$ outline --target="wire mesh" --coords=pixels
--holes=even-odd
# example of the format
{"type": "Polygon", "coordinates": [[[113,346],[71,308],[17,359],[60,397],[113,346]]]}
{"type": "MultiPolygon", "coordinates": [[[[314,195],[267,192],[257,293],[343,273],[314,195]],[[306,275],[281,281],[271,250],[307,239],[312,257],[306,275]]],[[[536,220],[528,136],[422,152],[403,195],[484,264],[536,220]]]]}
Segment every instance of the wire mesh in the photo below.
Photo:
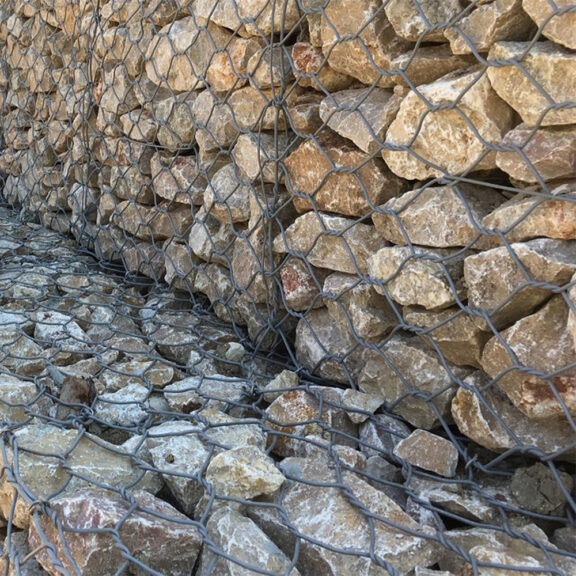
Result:
{"type": "Polygon", "coordinates": [[[99,575],[480,576],[576,574],[576,343],[576,100],[576,4],[567,0],[5,0],[0,6],[0,327],[0,366],[2,571],[5,575],[99,575]]]}

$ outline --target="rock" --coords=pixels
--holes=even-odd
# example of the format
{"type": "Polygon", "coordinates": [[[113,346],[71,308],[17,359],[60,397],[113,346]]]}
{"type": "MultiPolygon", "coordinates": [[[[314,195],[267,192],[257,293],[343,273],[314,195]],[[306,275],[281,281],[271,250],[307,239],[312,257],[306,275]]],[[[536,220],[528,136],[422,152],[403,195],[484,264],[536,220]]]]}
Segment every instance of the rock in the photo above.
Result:
{"type": "Polygon", "coordinates": [[[161,91],[159,95],[154,94],[145,105],[150,107],[152,117],[157,125],[157,138],[162,147],[175,151],[186,150],[193,147],[196,141],[196,123],[192,113],[193,106],[198,96],[197,92],[187,92],[175,95],[171,92],[165,96],[161,91]]]}
{"type": "MultiPolygon", "coordinates": [[[[14,376],[7,374],[0,374],[0,418],[9,425],[14,425],[20,423],[25,423],[30,417],[28,412],[47,412],[51,405],[51,401],[40,395],[39,390],[34,382],[22,380],[14,376]]],[[[3,365],[10,364],[3,361],[3,365]]]]}
{"type": "Polygon", "coordinates": [[[334,273],[326,278],[323,289],[323,299],[332,319],[343,331],[350,330],[353,335],[362,339],[377,340],[389,333],[399,323],[398,312],[385,296],[380,295],[369,283],[360,281],[357,276],[334,273]]]}
{"type": "Polygon", "coordinates": [[[569,368],[576,360],[576,354],[571,336],[567,329],[568,312],[569,308],[562,296],[558,295],[552,298],[547,304],[534,314],[524,317],[512,326],[491,339],[486,345],[482,358],[483,369],[493,378],[498,378],[498,385],[507,395],[517,408],[533,420],[548,420],[560,418],[568,418],[576,414],[576,397],[574,393],[575,381],[574,370],[569,368]]]}
{"type": "Polygon", "coordinates": [[[531,466],[516,469],[512,477],[510,487],[513,496],[520,507],[531,512],[544,515],[562,515],[563,509],[567,502],[566,494],[571,492],[574,485],[573,477],[567,473],[548,466],[540,462],[531,466]]]}
{"type": "Polygon", "coordinates": [[[450,74],[428,85],[419,86],[418,92],[412,91],[403,99],[398,113],[388,130],[382,156],[392,171],[399,176],[411,180],[420,180],[447,175],[459,175],[466,172],[495,168],[495,152],[488,147],[494,144],[499,144],[502,138],[513,126],[513,112],[498,96],[491,86],[486,75],[475,69],[450,74]],[[469,125],[472,117],[474,129],[469,125]],[[430,106],[438,107],[431,111],[430,106]]]}
{"type": "Polygon", "coordinates": [[[397,34],[401,37],[411,41],[423,40],[424,42],[445,41],[444,30],[455,17],[459,15],[462,10],[462,2],[458,0],[450,0],[440,3],[430,0],[420,0],[418,4],[401,0],[392,0],[385,5],[385,13],[397,34]]]}
{"type": "Polygon", "coordinates": [[[243,182],[240,177],[234,164],[228,164],[216,172],[208,184],[204,194],[204,208],[209,215],[224,223],[247,222],[250,218],[250,202],[251,196],[257,194],[249,184],[243,182]]]}
{"type": "Polygon", "coordinates": [[[426,187],[413,190],[391,199],[371,215],[376,228],[384,238],[394,244],[401,245],[413,244],[441,248],[470,246],[487,239],[480,238],[482,219],[487,216],[504,201],[504,197],[495,190],[488,188],[463,183],[456,185],[426,187]]]}
{"type": "Polygon", "coordinates": [[[245,35],[245,30],[236,8],[235,0],[195,0],[193,7],[194,15],[198,23],[203,26],[207,25],[209,21],[222,27],[230,29],[232,31],[237,31],[241,35],[245,35]]]}
{"type": "Polygon", "coordinates": [[[279,272],[282,285],[283,299],[287,308],[296,311],[305,311],[312,308],[321,308],[324,304],[320,296],[323,282],[330,272],[310,265],[305,260],[288,255],[279,272]]]}
{"type": "Polygon", "coordinates": [[[403,95],[398,91],[375,88],[364,88],[334,92],[323,99],[320,108],[320,116],[323,122],[333,130],[342,136],[349,139],[365,153],[370,154],[380,150],[387,130],[398,112],[403,95]]]}
{"type": "Polygon", "coordinates": [[[194,255],[186,244],[181,244],[174,242],[169,242],[163,246],[164,258],[164,267],[166,271],[164,281],[169,284],[172,288],[192,292],[198,268],[201,264],[202,260],[194,255]]]}
{"type": "Polygon", "coordinates": [[[490,385],[491,379],[483,372],[476,372],[465,379],[466,388],[459,388],[451,407],[452,415],[460,431],[476,443],[490,450],[497,452],[530,447],[549,455],[557,455],[560,460],[576,461],[576,452],[572,443],[573,429],[568,420],[558,418],[553,420],[541,421],[530,419],[513,405],[503,392],[490,385]]]}
{"type": "MultiPolygon", "coordinates": [[[[235,124],[239,128],[243,131],[247,131],[256,132],[260,130],[274,130],[274,127],[282,128],[286,128],[286,120],[284,114],[277,114],[277,110],[273,107],[269,105],[274,98],[272,90],[264,90],[251,86],[247,86],[236,90],[227,97],[227,102],[231,107],[235,124]]],[[[285,96],[288,102],[294,100],[293,91],[285,96]]],[[[299,91],[294,91],[297,95],[299,91]]]]}
{"type": "Polygon", "coordinates": [[[293,82],[294,80],[292,73],[290,54],[283,45],[268,45],[254,53],[248,63],[247,69],[250,79],[251,84],[260,90],[264,90],[282,86],[287,82],[293,82]]]}
{"type": "Polygon", "coordinates": [[[375,280],[374,289],[379,293],[389,297],[402,305],[417,305],[429,309],[441,309],[456,304],[457,300],[465,295],[465,289],[463,283],[463,271],[464,253],[450,249],[434,249],[414,246],[410,247],[393,246],[379,249],[368,261],[370,276],[375,280]]]}
{"type": "Polygon", "coordinates": [[[403,190],[403,183],[387,169],[383,162],[378,159],[372,159],[366,154],[359,151],[347,141],[330,131],[324,131],[317,136],[304,141],[286,160],[285,164],[289,177],[289,190],[294,195],[293,202],[299,212],[315,209],[350,216],[361,216],[370,212],[373,207],[382,203],[403,190]]]}
{"type": "Polygon", "coordinates": [[[576,228],[572,225],[576,217],[576,205],[570,200],[576,193],[576,180],[571,180],[553,187],[550,195],[542,196],[538,194],[518,194],[500,206],[482,220],[482,227],[491,230],[504,234],[508,242],[520,242],[538,237],[543,237],[566,240],[576,239],[576,228]]]}
{"type": "Polygon", "coordinates": [[[247,499],[252,499],[258,496],[275,493],[281,487],[285,480],[284,475],[278,470],[273,461],[265,452],[253,446],[248,446],[225,451],[212,458],[206,470],[206,479],[210,484],[216,497],[247,499]]]}
{"type": "Polygon", "coordinates": [[[282,160],[287,152],[289,145],[288,137],[281,133],[276,135],[262,132],[242,134],[239,136],[233,149],[233,157],[237,166],[245,177],[251,182],[257,181],[267,183],[276,184],[283,181],[282,160]]]}
{"type": "MultiPolygon", "coordinates": [[[[219,574],[223,576],[232,576],[238,574],[239,565],[228,558],[232,558],[256,569],[286,574],[290,576],[300,576],[300,572],[295,568],[290,568],[292,560],[281,551],[277,546],[252,520],[230,508],[226,507],[213,513],[208,521],[206,528],[208,536],[215,546],[223,555],[216,555],[208,549],[204,551],[202,558],[201,576],[208,576],[212,574],[219,574]]],[[[242,572],[247,573],[252,570],[241,568],[242,572]]]]}
{"type": "Polygon", "coordinates": [[[165,361],[157,360],[142,360],[138,359],[121,362],[116,362],[113,367],[99,370],[98,380],[102,383],[105,391],[111,393],[118,391],[128,386],[135,384],[146,387],[162,388],[171,382],[176,375],[175,369],[165,361]]]}
{"type": "Polygon", "coordinates": [[[488,60],[498,62],[498,66],[489,67],[487,73],[493,88],[521,117],[528,126],[540,126],[563,125],[576,123],[576,109],[565,105],[572,101],[576,86],[576,56],[568,50],[551,42],[497,42],[492,46],[488,55],[488,60]]]}
{"type": "Polygon", "coordinates": [[[33,339],[29,337],[18,328],[12,326],[8,327],[3,327],[0,331],[0,364],[4,369],[22,376],[31,376],[40,374],[43,370],[45,365],[45,358],[51,354],[52,350],[48,350],[48,352],[33,339]]]}
{"type": "Polygon", "coordinates": [[[403,421],[388,414],[376,414],[360,426],[359,430],[360,450],[367,455],[369,459],[374,457],[381,458],[392,458],[393,451],[399,442],[410,435],[411,431],[409,427],[403,421]]]}
{"type": "Polygon", "coordinates": [[[100,394],[94,408],[95,414],[101,424],[112,426],[121,426],[125,428],[136,427],[146,419],[149,413],[147,402],[150,391],[145,387],[136,383],[132,383],[115,392],[100,394]]]}
{"type": "Polygon", "coordinates": [[[498,167],[509,174],[513,178],[524,182],[535,183],[565,178],[572,178],[576,172],[576,127],[572,126],[564,127],[552,127],[535,130],[522,124],[506,134],[502,142],[503,150],[498,151],[496,160],[498,167]]]}
{"type": "Polygon", "coordinates": [[[31,551],[28,542],[28,532],[19,532],[13,531],[5,540],[3,546],[4,555],[0,560],[0,568],[6,576],[46,576],[47,573],[43,570],[34,557],[30,555],[31,551]]]}
{"type": "Polygon", "coordinates": [[[477,319],[481,327],[487,329],[488,317],[492,325],[499,329],[508,325],[532,312],[552,295],[551,290],[532,284],[542,282],[560,286],[568,282],[575,270],[576,261],[572,245],[569,241],[554,240],[543,238],[501,247],[467,257],[464,263],[464,278],[468,291],[468,304],[471,309],[483,313],[477,319]]]}
{"type": "Polygon", "coordinates": [[[296,97],[293,103],[288,106],[288,114],[291,125],[296,133],[300,136],[309,136],[315,133],[323,124],[319,114],[319,109],[322,98],[321,94],[310,92],[306,92],[301,95],[296,97]]]}
{"type": "Polygon", "coordinates": [[[431,348],[438,348],[441,353],[449,362],[461,366],[468,366],[481,367],[481,356],[485,345],[493,333],[485,331],[474,322],[474,318],[458,307],[452,307],[438,311],[430,311],[415,307],[405,307],[403,313],[406,324],[422,329],[422,340],[431,348]]]}
{"type": "Polygon", "coordinates": [[[512,41],[524,41],[530,39],[535,30],[534,26],[527,14],[522,8],[522,0],[498,0],[478,5],[464,17],[458,20],[457,25],[444,30],[444,35],[450,42],[451,51],[455,54],[470,54],[476,51],[481,52],[487,52],[494,43],[505,40],[512,41]]]}
{"type": "Polygon", "coordinates": [[[130,200],[134,203],[149,205],[154,205],[154,194],[151,185],[150,178],[145,175],[139,170],[138,166],[115,166],[111,168],[110,177],[110,188],[114,201],[114,209],[120,202],[116,199],[130,200]]]}
{"type": "Polygon", "coordinates": [[[348,416],[352,422],[359,424],[370,418],[373,414],[384,402],[381,396],[366,394],[357,390],[352,389],[348,389],[343,392],[342,402],[348,416]]]}
{"type": "Polygon", "coordinates": [[[203,200],[203,195],[207,185],[206,176],[200,172],[196,156],[168,156],[158,153],[151,158],[151,183],[155,194],[164,199],[182,204],[201,205],[203,200]]]}
{"type": "Polygon", "coordinates": [[[263,398],[266,402],[270,403],[280,397],[283,393],[298,387],[299,383],[298,375],[294,372],[287,370],[283,370],[264,387],[263,392],[263,398]]]}
{"type": "Polygon", "coordinates": [[[145,68],[148,78],[157,85],[168,88],[173,91],[182,92],[203,88],[207,71],[212,59],[217,52],[225,48],[231,38],[231,33],[213,24],[203,27],[198,25],[192,15],[178,20],[174,21],[160,29],[154,37],[147,49],[145,59],[145,68]]]}
{"type": "Polygon", "coordinates": [[[214,93],[209,90],[205,90],[199,93],[192,106],[191,111],[192,120],[196,127],[196,140],[199,146],[202,150],[210,152],[219,150],[230,147],[236,140],[238,136],[237,128],[234,122],[233,112],[231,106],[226,102],[217,97],[214,93]]]}
{"type": "Polygon", "coordinates": [[[43,513],[31,527],[29,539],[31,547],[36,550],[36,559],[52,575],[63,569],[71,573],[78,571],[86,576],[121,572],[127,563],[133,565],[133,570],[140,571],[144,567],[172,576],[182,576],[189,574],[201,550],[202,538],[199,530],[189,519],[167,503],[144,491],[137,491],[130,502],[116,493],[95,488],[91,488],[66,496],[60,496],[50,501],[51,516],[43,513]],[[138,563],[127,562],[125,550],[138,563]]]}
{"type": "Polygon", "coordinates": [[[122,260],[127,270],[136,274],[141,274],[153,279],[158,282],[165,276],[164,255],[160,249],[154,244],[146,242],[138,242],[123,250],[122,256],[122,260]]]}
{"type": "Polygon", "coordinates": [[[419,339],[400,336],[393,336],[381,347],[381,351],[366,349],[363,355],[363,363],[358,379],[358,387],[363,392],[379,396],[386,401],[386,408],[402,417],[415,427],[431,430],[438,423],[438,419],[447,415],[450,408],[450,403],[457,389],[456,378],[461,378],[468,374],[468,370],[447,364],[447,371],[441,358],[422,344],[419,339]]]}
{"type": "Polygon", "coordinates": [[[571,0],[556,0],[554,7],[544,0],[523,0],[522,5],[523,9],[534,21],[539,27],[543,25],[542,34],[557,43],[572,49],[576,49],[576,37],[574,33],[576,26],[576,14],[569,9],[574,7],[571,0]]]}
{"type": "Polygon", "coordinates": [[[259,37],[266,38],[281,30],[287,33],[296,25],[300,18],[300,9],[297,0],[282,0],[280,4],[271,6],[267,0],[245,0],[232,8],[232,11],[236,11],[248,34],[259,37]]]}
{"type": "Polygon", "coordinates": [[[419,429],[414,431],[409,437],[402,440],[398,443],[394,450],[394,454],[409,464],[435,473],[442,476],[450,478],[455,476],[459,457],[457,447],[450,441],[424,430],[419,429]]]}
{"type": "Polygon", "coordinates": [[[565,527],[556,529],[552,537],[552,542],[559,548],[568,551],[575,549],[576,539],[576,529],[573,527],[567,526],[565,527]]]}
{"type": "Polygon", "coordinates": [[[310,212],[301,216],[281,234],[274,239],[274,251],[278,253],[289,253],[305,257],[307,261],[314,266],[351,274],[367,272],[367,261],[382,245],[383,241],[379,236],[374,227],[345,218],[322,213],[310,212]]]}

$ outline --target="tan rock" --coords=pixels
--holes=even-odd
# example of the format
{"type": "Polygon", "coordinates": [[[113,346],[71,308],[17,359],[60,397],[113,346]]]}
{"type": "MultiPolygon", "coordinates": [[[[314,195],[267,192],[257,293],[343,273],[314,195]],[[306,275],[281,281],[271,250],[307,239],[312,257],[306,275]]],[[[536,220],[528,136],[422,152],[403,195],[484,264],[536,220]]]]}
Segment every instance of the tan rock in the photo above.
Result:
{"type": "Polygon", "coordinates": [[[304,311],[313,308],[321,308],[324,304],[320,295],[323,283],[329,272],[312,266],[304,260],[289,255],[287,259],[283,264],[279,272],[282,284],[283,298],[286,306],[295,311],[304,311]]]}
{"type": "Polygon", "coordinates": [[[368,267],[368,259],[381,247],[384,242],[377,233],[374,227],[341,217],[313,212],[308,212],[298,218],[285,232],[274,239],[274,251],[278,253],[294,252],[305,257],[308,262],[315,266],[345,273],[355,274],[359,271],[366,274],[368,267]]]}
{"type": "Polygon", "coordinates": [[[275,31],[284,30],[286,34],[296,25],[300,18],[300,10],[297,0],[281,0],[280,4],[271,5],[268,0],[246,0],[235,5],[233,10],[237,10],[237,13],[244,25],[247,33],[253,36],[265,37],[270,37],[275,31]]]}
{"type": "Polygon", "coordinates": [[[192,292],[197,271],[202,262],[202,260],[193,254],[189,246],[174,242],[170,242],[163,246],[165,275],[164,280],[170,285],[175,288],[192,292]]]}
{"type": "Polygon", "coordinates": [[[291,125],[299,135],[313,135],[322,126],[323,122],[320,117],[319,110],[322,98],[321,94],[314,92],[312,93],[305,93],[297,97],[293,103],[288,105],[288,113],[291,125]]]}
{"type": "Polygon", "coordinates": [[[103,68],[102,75],[103,91],[99,101],[100,107],[109,112],[120,114],[125,114],[137,108],[139,104],[134,88],[134,84],[124,66],[116,65],[109,69],[103,68]]]}
{"type": "Polygon", "coordinates": [[[269,89],[282,86],[287,82],[294,82],[291,65],[290,54],[283,45],[269,45],[255,52],[248,62],[247,71],[250,77],[250,81],[252,85],[260,89],[269,89]]]}
{"type": "Polygon", "coordinates": [[[444,34],[449,41],[451,49],[454,54],[470,54],[476,51],[481,52],[487,52],[494,43],[505,40],[510,41],[528,41],[535,30],[534,24],[522,8],[522,0],[497,0],[493,2],[481,3],[465,16],[457,21],[457,26],[451,27],[444,30],[444,34]]]}
{"type": "Polygon", "coordinates": [[[205,190],[204,197],[204,208],[209,215],[224,223],[247,222],[250,218],[250,197],[256,194],[250,184],[242,182],[236,168],[233,164],[228,164],[222,168],[213,176],[205,190]]]}
{"type": "Polygon", "coordinates": [[[530,418],[537,420],[547,420],[570,417],[576,415],[576,379],[574,370],[568,367],[576,361],[576,355],[571,336],[567,329],[569,307],[561,296],[556,296],[537,312],[520,320],[511,327],[491,339],[486,345],[482,358],[483,369],[494,378],[498,377],[498,385],[507,395],[516,407],[530,418]],[[513,352],[513,358],[509,351],[513,352]]]}
{"type": "Polygon", "coordinates": [[[551,190],[551,196],[546,196],[527,194],[519,194],[503,204],[482,220],[482,227],[503,233],[510,242],[519,242],[538,237],[543,237],[567,240],[576,239],[576,204],[571,200],[576,194],[576,180],[572,180],[557,186],[551,190]]]}
{"type": "Polygon", "coordinates": [[[384,402],[381,396],[377,395],[366,394],[360,391],[352,389],[348,389],[343,392],[342,402],[348,416],[352,422],[359,424],[367,420],[384,402]]]}
{"type": "Polygon", "coordinates": [[[523,0],[522,5],[525,12],[527,12],[537,25],[541,26],[545,23],[542,32],[544,36],[557,43],[572,49],[576,49],[576,14],[569,9],[574,7],[572,0],[558,0],[552,5],[545,0],[523,0]]]}
{"type": "Polygon", "coordinates": [[[565,105],[570,103],[576,90],[576,56],[568,50],[551,42],[498,42],[491,47],[488,57],[489,61],[497,61],[500,65],[489,67],[487,73],[493,88],[521,117],[528,126],[542,126],[576,124],[576,109],[565,105]],[[514,62],[520,61],[521,67],[514,62]]]}
{"type": "Polygon", "coordinates": [[[287,136],[281,133],[276,135],[269,132],[240,134],[233,149],[233,157],[236,164],[249,181],[253,182],[257,180],[273,184],[283,181],[282,161],[288,151],[289,141],[287,136]]]}
{"type": "Polygon", "coordinates": [[[128,200],[134,203],[145,205],[150,205],[154,204],[154,194],[151,185],[151,181],[149,177],[143,174],[136,164],[131,166],[112,166],[110,173],[110,191],[113,196],[122,200],[128,200]]]}
{"type": "Polygon", "coordinates": [[[468,171],[495,168],[495,152],[489,150],[488,145],[499,143],[503,135],[511,129],[514,121],[512,110],[502,101],[491,87],[487,77],[479,69],[449,75],[428,85],[420,86],[417,93],[413,90],[402,101],[398,114],[388,130],[385,144],[404,148],[397,151],[386,147],[381,154],[393,172],[400,176],[411,180],[442,176],[446,174],[458,175],[468,171]],[[430,112],[430,105],[442,107],[430,112]],[[473,119],[474,130],[469,126],[473,119]]]}
{"type": "Polygon", "coordinates": [[[501,144],[504,149],[497,152],[496,162],[499,168],[507,173],[513,178],[524,182],[535,183],[566,178],[573,178],[576,174],[576,126],[539,128],[537,131],[521,124],[506,134],[501,144]]]}
{"type": "Polygon", "coordinates": [[[195,217],[190,232],[188,243],[193,253],[204,261],[218,263],[228,267],[231,266],[232,255],[236,233],[234,228],[219,221],[210,215],[203,208],[198,211],[195,217]]]}
{"type": "Polygon", "coordinates": [[[223,148],[227,148],[234,143],[238,135],[237,127],[234,123],[233,113],[230,105],[219,98],[209,90],[204,90],[198,95],[191,108],[191,121],[195,123],[196,127],[196,139],[200,147],[206,151],[217,151],[223,148]]]}
{"type": "Polygon", "coordinates": [[[503,203],[504,197],[492,189],[463,183],[456,185],[427,187],[416,189],[391,199],[371,216],[376,228],[384,238],[394,244],[400,245],[413,244],[443,248],[473,245],[479,238],[482,219],[503,203]]]}
{"type": "Polygon", "coordinates": [[[477,319],[481,326],[486,326],[488,317],[495,328],[504,327],[532,312],[553,294],[548,288],[530,284],[540,282],[560,286],[569,281],[575,271],[576,261],[572,245],[569,241],[554,240],[542,238],[512,245],[493,249],[466,258],[464,265],[464,277],[468,292],[468,304],[471,309],[482,313],[483,318],[477,319]]]}
{"type": "MultiPolygon", "coordinates": [[[[273,99],[273,94],[271,90],[261,90],[252,86],[247,86],[234,91],[226,100],[232,109],[233,118],[238,127],[244,130],[252,131],[256,132],[260,130],[273,130],[276,125],[280,128],[286,128],[285,118],[283,114],[277,114],[277,110],[273,107],[269,106],[269,102],[273,99]]],[[[292,99],[288,96],[288,102],[292,99]]]]}
{"type": "Polygon", "coordinates": [[[192,111],[197,96],[197,92],[188,92],[183,94],[175,95],[170,93],[163,97],[155,94],[147,105],[151,108],[151,114],[158,127],[157,137],[160,144],[164,147],[175,151],[188,149],[194,145],[197,126],[192,111]]]}
{"type": "Polygon", "coordinates": [[[131,272],[144,275],[157,281],[161,281],[165,274],[165,261],[164,256],[159,247],[154,244],[147,242],[137,242],[129,244],[124,240],[121,247],[122,260],[127,269],[131,272]]]}
{"type": "Polygon", "coordinates": [[[315,137],[304,141],[286,160],[285,164],[289,175],[289,188],[294,195],[293,202],[299,212],[315,209],[350,216],[360,216],[369,213],[370,209],[402,191],[404,186],[402,181],[389,171],[383,162],[376,158],[371,159],[369,155],[361,152],[347,141],[331,131],[324,131],[315,137]]]}
{"type": "Polygon", "coordinates": [[[98,375],[98,380],[104,388],[105,392],[110,393],[118,391],[130,385],[137,384],[144,387],[148,386],[162,388],[169,384],[175,378],[175,371],[173,367],[167,364],[153,360],[132,360],[128,361],[120,362],[114,364],[113,368],[106,368],[98,375]]]}
{"type": "Polygon", "coordinates": [[[207,25],[209,21],[222,27],[244,35],[245,31],[242,21],[238,14],[236,0],[195,0],[193,7],[194,16],[200,25],[207,25]]]}
{"type": "Polygon", "coordinates": [[[206,176],[200,172],[196,156],[170,156],[158,153],[151,158],[151,185],[155,194],[161,198],[181,204],[201,205],[207,184],[206,176]]]}

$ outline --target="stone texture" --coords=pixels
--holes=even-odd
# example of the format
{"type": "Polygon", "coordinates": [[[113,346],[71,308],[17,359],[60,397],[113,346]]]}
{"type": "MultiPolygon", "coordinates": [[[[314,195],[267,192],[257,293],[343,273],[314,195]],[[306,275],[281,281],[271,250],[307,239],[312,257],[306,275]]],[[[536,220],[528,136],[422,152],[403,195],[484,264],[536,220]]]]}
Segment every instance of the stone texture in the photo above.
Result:
{"type": "Polygon", "coordinates": [[[576,86],[576,56],[568,50],[551,42],[540,42],[533,44],[526,42],[497,42],[491,48],[487,58],[491,61],[498,61],[501,65],[489,67],[487,73],[493,88],[521,117],[528,126],[544,126],[572,124],[576,122],[576,111],[569,106],[562,106],[572,101],[576,86]],[[513,62],[520,59],[521,67],[513,62]]]}
{"type": "Polygon", "coordinates": [[[504,197],[495,190],[486,187],[464,184],[428,187],[416,189],[391,199],[371,215],[376,228],[385,239],[396,245],[406,245],[410,243],[440,248],[459,247],[469,246],[479,239],[483,219],[503,203],[504,197]]]}
{"type": "Polygon", "coordinates": [[[194,145],[197,128],[192,112],[192,108],[198,96],[197,92],[187,92],[175,95],[171,92],[165,94],[156,88],[158,94],[154,93],[149,100],[145,100],[145,106],[150,107],[150,114],[157,126],[157,138],[162,147],[176,151],[189,149],[194,145]]]}
{"type": "Polygon", "coordinates": [[[251,84],[260,90],[264,90],[283,86],[285,82],[293,82],[292,69],[290,65],[290,54],[284,46],[280,45],[269,45],[255,52],[249,60],[247,69],[250,79],[251,84]]]}
{"type": "Polygon", "coordinates": [[[185,244],[181,244],[174,242],[170,242],[163,246],[165,275],[163,280],[174,288],[184,290],[192,291],[198,269],[202,262],[202,260],[192,253],[189,247],[185,244]]]}
{"type": "Polygon", "coordinates": [[[574,31],[576,28],[576,14],[572,11],[562,11],[573,7],[573,3],[569,0],[556,0],[554,6],[545,0],[523,0],[522,5],[523,9],[534,21],[539,26],[545,23],[542,32],[544,36],[557,43],[572,49],[576,49],[576,35],[574,31]]]}
{"type": "Polygon", "coordinates": [[[359,424],[367,420],[384,402],[381,396],[366,394],[357,390],[352,389],[348,389],[344,391],[342,398],[343,405],[350,420],[356,424],[359,424]]]}
{"type": "Polygon", "coordinates": [[[283,182],[283,175],[281,162],[288,150],[289,141],[287,135],[280,133],[276,135],[262,132],[257,134],[253,133],[243,134],[239,136],[233,149],[233,157],[236,164],[246,178],[251,182],[256,181],[274,184],[278,181],[283,182]]]}
{"type": "Polygon", "coordinates": [[[323,306],[324,304],[320,295],[325,278],[329,275],[329,271],[312,266],[302,259],[291,256],[288,256],[281,268],[279,273],[282,285],[283,298],[287,308],[296,311],[305,311],[311,308],[318,308],[323,306]]]}
{"type": "Polygon", "coordinates": [[[419,87],[418,92],[412,91],[403,99],[398,113],[387,132],[385,145],[401,147],[399,151],[386,146],[381,154],[394,173],[410,180],[422,180],[447,174],[459,175],[465,172],[495,168],[495,152],[490,150],[490,144],[499,144],[501,139],[513,126],[513,112],[498,96],[491,86],[487,76],[478,70],[453,73],[427,85],[419,87]],[[430,111],[430,105],[440,108],[430,111]]]}
{"type": "Polygon", "coordinates": [[[198,163],[195,156],[178,156],[174,157],[155,154],[151,161],[151,181],[154,193],[164,199],[182,204],[200,205],[202,203],[204,191],[207,185],[207,181],[204,175],[199,171],[198,163]]]}
{"type": "Polygon", "coordinates": [[[572,275],[576,263],[572,245],[569,241],[554,240],[543,238],[513,244],[509,247],[500,247],[467,257],[464,263],[464,277],[468,294],[468,304],[471,309],[483,313],[483,318],[476,319],[482,327],[487,327],[487,317],[497,329],[504,327],[532,312],[552,295],[550,289],[530,284],[541,282],[560,286],[568,282],[572,275]]]}
{"type": "Polygon", "coordinates": [[[255,193],[249,184],[243,182],[239,177],[238,171],[233,164],[228,164],[216,172],[206,188],[204,195],[204,208],[209,215],[224,223],[245,222],[250,219],[250,199],[255,193]]]}
{"type": "Polygon", "coordinates": [[[191,107],[192,120],[196,126],[196,140],[199,146],[203,151],[216,152],[222,148],[226,148],[235,142],[238,136],[237,129],[234,123],[233,115],[231,107],[228,103],[217,97],[214,93],[209,90],[201,91],[191,107]]]}
{"type": "Polygon", "coordinates": [[[298,21],[300,17],[300,10],[297,0],[283,0],[278,6],[273,6],[266,0],[247,0],[238,4],[236,9],[237,13],[244,25],[247,33],[254,36],[270,37],[274,31],[281,30],[289,31],[298,21]]]}
{"type": "Polygon", "coordinates": [[[359,151],[347,141],[330,131],[324,131],[314,138],[306,140],[287,158],[285,163],[289,178],[287,185],[292,194],[295,207],[300,213],[312,209],[341,214],[347,216],[361,216],[371,211],[373,207],[382,203],[403,190],[403,183],[387,169],[383,162],[359,151]]]}
{"type": "Polygon", "coordinates": [[[359,439],[360,449],[369,459],[374,458],[382,459],[387,458],[392,459],[393,451],[400,441],[410,435],[411,431],[410,427],[402,420],[386,413],[387,414],[377,414],[364,422],[359,428],[359,439]]]}

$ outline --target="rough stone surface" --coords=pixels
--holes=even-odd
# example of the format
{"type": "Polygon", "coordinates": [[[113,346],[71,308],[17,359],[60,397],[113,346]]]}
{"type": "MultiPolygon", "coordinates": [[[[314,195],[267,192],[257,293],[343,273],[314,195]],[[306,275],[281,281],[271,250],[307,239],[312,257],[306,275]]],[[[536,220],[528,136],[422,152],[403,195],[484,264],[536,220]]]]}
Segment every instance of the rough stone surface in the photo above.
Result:
{"type": "Polygon", "coordinates": [[[543,35],[557,43],[572,49],[576,49],[576,35],[574,31],[576,27],[576,14],[572,11],[560,12],[565,9],[573,7],[571,0],[559,0],[555,1],[554,6],[544,0],[523,0],[522,5],[523,9],[534,21],[539,26],[545,23],[542,31],[543,35]]]}

